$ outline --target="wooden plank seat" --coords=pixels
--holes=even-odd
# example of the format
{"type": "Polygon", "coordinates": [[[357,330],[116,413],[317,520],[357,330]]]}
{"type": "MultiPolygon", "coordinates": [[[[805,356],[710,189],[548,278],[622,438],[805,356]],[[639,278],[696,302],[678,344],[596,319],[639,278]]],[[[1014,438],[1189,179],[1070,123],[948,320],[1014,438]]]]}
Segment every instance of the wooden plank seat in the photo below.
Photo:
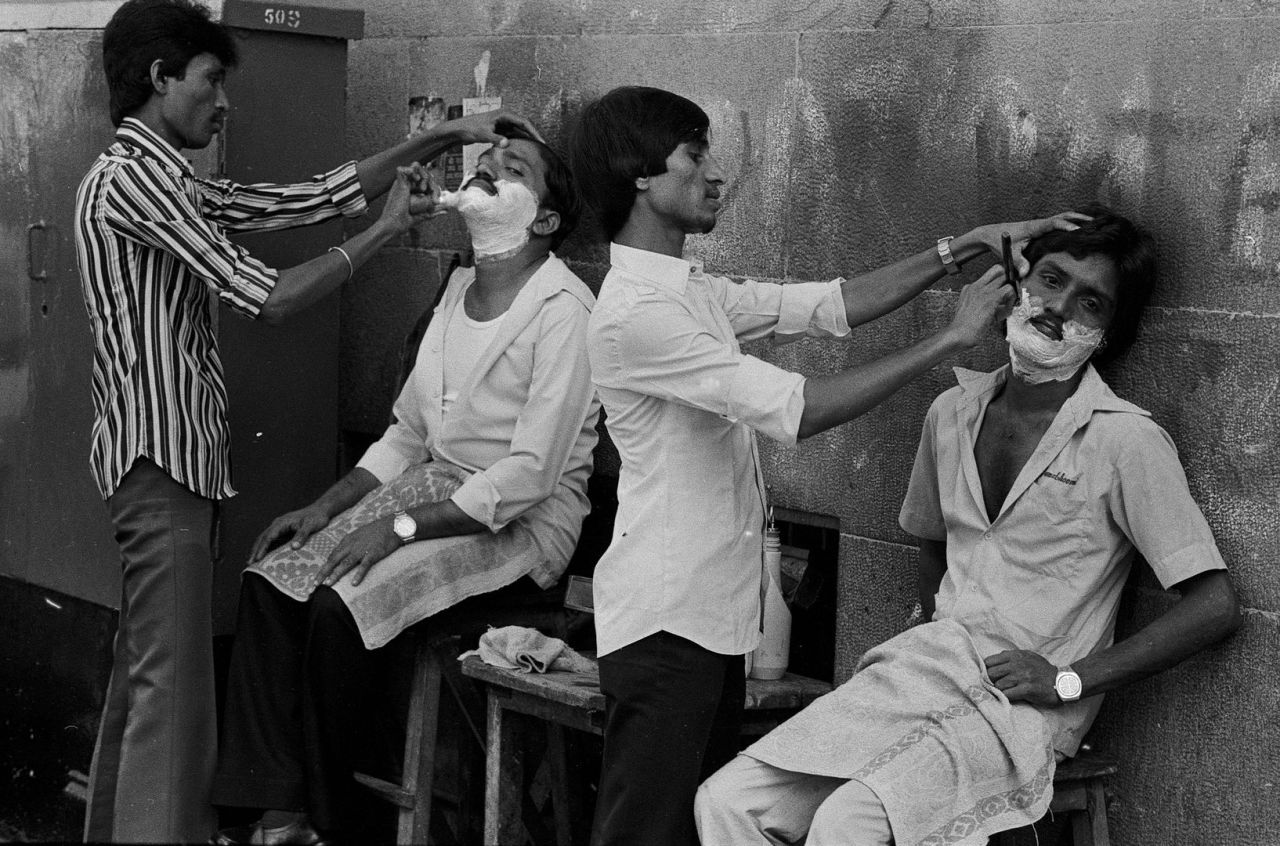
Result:
{"type": "MultiPolygon", "coordinates": [[[[484,844],[499,844],[525,842],[521,817],[524,758],[519,741],[521,721],[540,720],[547,734],[547,750],[552,772],[551,794],[558,846],[570,846],[572,825],[564,755],[564,728],[602,735],[606,700],[599,688],[598,672],[553,671],[543,674],[525,674],[493,667],[473,656],[461,662],[461,673],[485,685],[487,696],[487,736],[484,829],[484,844]]],[[[789,673],[777,681],[747,680],[743,735],[761,736],[831,689],[831,684],[789,673]]]]}
{"type": "MultiPolygon", "coordinates": [[[[1051,815],[1066,814],[1074,846],[1110,846],[1106,809],[1104,779],[1118,772],[1119,765],[1116,759],[1094,752],[1083,745],[1076,757],[1065,760],[1057,768],[1054,780],[1054,794],[1049,811],[1051,815]]],[[[1018,841],[1015,831],[1000,833],[993,840],[994,846],[1014,846],[1018,841]]]]}

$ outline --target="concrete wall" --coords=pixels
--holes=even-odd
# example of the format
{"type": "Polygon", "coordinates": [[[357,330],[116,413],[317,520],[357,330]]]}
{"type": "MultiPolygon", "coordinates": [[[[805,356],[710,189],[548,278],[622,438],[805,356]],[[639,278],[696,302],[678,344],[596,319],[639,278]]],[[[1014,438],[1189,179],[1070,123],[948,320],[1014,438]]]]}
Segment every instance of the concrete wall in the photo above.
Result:
{"type": "MultiPolygon", "coordinates": [[[[1114,843],[1274,844],[1280,836],[1276,653],[1280,645],[1280,581],[1272,564],[1280,553],[1278,423],[1280,283],[1280,5],[1269,0],[987,0],[858,2],[590,0],[376,0],[364,4],[367,36],[350,50],[349,143],[354,155],[371,153],[403,134],[407,97],[434,91],[451,102],[476,94],[472,69],[489,50],[488,92],[536,120],[554,139],[584,100],[622,83],[642,83],[674,89],[702,104],[713,118],[715,149],[730,173],[729,201],[716,232],[691,246],[720,272],[796,281],[854,275],[981,222],[1044,214],[1096,197],[1140,217],[1158,233],[1166,270],[1139,349],[1109,375],[1121,394],[1151,409],[1179,444],[1194,493],[1208,515],[1247,606],[1244,628],[1230,643],[1111,698],[1094,741],[1124,760],[1110,813],[1114,843]]],[[[922,419],[930,399],[955,380],[941,367],[864,419],[789,450],[765,447],[766,471],[779,503],[841,520],[841,611],[838,627],[838,674],[847,676],[861,651],[901,629],[914,601],[914,550],[895,522],[922,419]]],[[[387,252],[348,296],[344,423],[355,430],[385,421],[395,346],[413,317],[396,303],[425,299],[438,277],[440,248],[460,244],[458,230],[418,233],[387,252]]],[[[816,374],[876,356],[943,325],[956,300],[953,286],[928,293],[899,313],[857,332],[853,344],[803,343],[769,355],[781,365],[816,374]]],[[[1131,629],[1171,602],[1146,571],[1136,580],[1131,629]]],[[[565,250],[593,284],[604,274],[602,249],[579,236],[565,250]]],[[[1003,358],[995,341],[961,363],[988,368],[1003,358]]]]}

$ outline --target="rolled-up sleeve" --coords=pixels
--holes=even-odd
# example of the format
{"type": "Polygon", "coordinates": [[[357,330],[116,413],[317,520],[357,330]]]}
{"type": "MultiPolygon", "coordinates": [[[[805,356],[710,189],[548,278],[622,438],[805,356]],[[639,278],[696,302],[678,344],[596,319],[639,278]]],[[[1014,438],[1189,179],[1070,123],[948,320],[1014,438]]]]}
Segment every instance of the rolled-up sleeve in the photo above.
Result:
{"type": "Polygon", "coordinates": [[[585,342],[589,312],[583,301],[566,291],[547,299],[538,317],[539,326],[528,398],[520,411],[511,440],[510,454],[469,477],[450,499],[463,511],[495,533],[553,493],[564,473],[595,401],[585,342]]]}
{"type": "Polygon", "coordinates": [[[707,277],[705,281],[717,295],[738,339],[745,341],[771,336],[775,343],[787,343],[803,337],[844,337],[850,334],[842,294],[843,278],[827,282],[778,284],[749,280],[738,282],[722,277],[707,277]]]}
{"type": "Polygon", "coordinates": [[[600,346],[607,362],[593,376],[600,385],[625,389],[715,413],[731,421],[743,423],[762,434],[785,444],[795,444],[804,405],[803,395],[804,377],[736,350],[707,331],[683,306],[655,292],[640,292],[632,306],[611,317],[600,346]]]}
{"type": "Polygon", "coordinates": [[[1116,456],[1116,471],[1111,493],[1111,510],[1116,523],[1147,561],[1163,587],[1167,588],[1201,572],[1227,568],[1206,519],[1191,496],[1185,474],[1171,438],[1154,421],[1133,416],[1131,435],[1116,456]]]}
{"type": "Polygon", "coordinates": [[[916,537],[929,540],[942,541],[947,537],[946,528],[941,505],[936,447],[938,406],[935,400],[926,416],[907,491],[900,511],[899,522],[904,531],[916,537]]]}
{"type": "Polygon", "coordinates": [[[160,165],[146,160],[133,160],[116,169],[104,197],[100,212],[107,226],[122,237],[161,251],[171,256],[208,284],[227,305],[252,317],[257,315],[274,287],[279,273],[250,255],[245,249],[231,242],[218,226],[203,218],[185,193],[171,187],[174,183],[159,172],[160,165]]]}
{"type": "Polygon", "coordinates": [[[203,214],[222,227],[234,231],[263,231],[307,225],[341,215],[351,217],[363,214],[367,209],[367,202],[359,180],[355,162],[348,162],[331,171],[314,176],[311,180],[292,184],[274,184],[266,183],[243,185],[226,180],[198,180],[203,214]]]}

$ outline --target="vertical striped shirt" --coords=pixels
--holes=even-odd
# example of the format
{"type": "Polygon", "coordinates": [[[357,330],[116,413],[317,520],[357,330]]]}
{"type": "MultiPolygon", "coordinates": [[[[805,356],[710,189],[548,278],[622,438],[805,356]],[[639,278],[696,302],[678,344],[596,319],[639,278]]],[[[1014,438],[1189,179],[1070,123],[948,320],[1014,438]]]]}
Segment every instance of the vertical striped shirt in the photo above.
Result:
{"type": "Polygon", "coordinates": [[[264,231],[314,223],[342,214],[359,215],[368,207],[353,162],[297,185],[247,185],[199,179],[177,150],[135,118],[124,119],[110,148],[95,162],[79,186],[76,202],[76,245],[84,297],[94,339],[95,355],[92,387],[95,416],[91,439],[91,468],[102,496],[108,498],[137,458],[146,456],[194,493],[209,498],[231,497],[226,393],[207,290],[235,310],[255,318],[275,284],[279,274],[227,239],[225,231],[264,231]]]}

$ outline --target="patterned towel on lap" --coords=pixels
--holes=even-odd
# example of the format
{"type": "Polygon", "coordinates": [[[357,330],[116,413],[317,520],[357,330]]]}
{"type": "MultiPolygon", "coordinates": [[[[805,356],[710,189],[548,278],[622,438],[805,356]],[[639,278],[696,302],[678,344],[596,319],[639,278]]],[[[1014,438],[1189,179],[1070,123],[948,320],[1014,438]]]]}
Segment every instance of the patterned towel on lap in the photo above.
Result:
{"type": "Polygon", "coordinates": [[[1046,813],[1052,794],[1055,762],[1049,725],[1036,708],[1026,703],[1011,704],[986,675],[980,652],[963,625],[946,619],[914,628],[867,652],[852,678],[746,750],[744,754],[785,770],[859,780],[875,791],[887,810],[897,846],[983,845],[990,834],[1032,823],[1046,813]]]}

